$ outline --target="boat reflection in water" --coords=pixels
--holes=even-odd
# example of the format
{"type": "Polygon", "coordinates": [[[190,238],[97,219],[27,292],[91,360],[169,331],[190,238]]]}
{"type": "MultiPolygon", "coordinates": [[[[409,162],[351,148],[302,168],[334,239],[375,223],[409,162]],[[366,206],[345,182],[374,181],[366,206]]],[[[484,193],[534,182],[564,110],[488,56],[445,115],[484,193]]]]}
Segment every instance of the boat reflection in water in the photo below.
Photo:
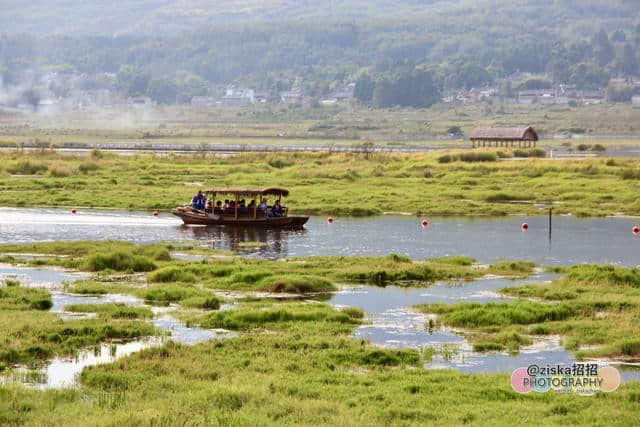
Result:
{"type": "Polygon", "coordinates": [[[304,228],[286,229],[276,228],[272,229],[261,227],[233,226],[182,226],[181,229],[188,237],[206,244],[209,249],[226,250],[250,256],[254,255],[264,258],[270,258],[274,259],[288,256],[288,243],[290,238],[302,236],[308,231],[304,228]]]}

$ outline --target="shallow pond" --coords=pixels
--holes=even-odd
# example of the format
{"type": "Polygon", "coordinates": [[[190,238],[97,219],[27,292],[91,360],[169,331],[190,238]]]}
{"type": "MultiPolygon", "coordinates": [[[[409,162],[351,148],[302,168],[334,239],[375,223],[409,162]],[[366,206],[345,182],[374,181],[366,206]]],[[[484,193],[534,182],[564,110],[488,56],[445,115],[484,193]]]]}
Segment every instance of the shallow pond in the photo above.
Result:
{"type": "Polygon", "coordinates": [[[57,288],[61,286],[62,282],[68,281],[70,282],[81,279],[85,274],[74,272],[69,272],[61,269],[53,268],[44,268],[16,267],[5,264],[0,264],[0,283],[7,279],[19,280],[21,286],[28,287],[57,288]]]}
{"type": "Polygon", "coordinates": [[[417,259],[455,255],[468,255],[484,263],[504,259],[530,260],[542,264],[572,264],[588,262],[640,265],[640,238],[631,233],[633,226],[640,224],[640,218],[601,218],[579,219],[571,217],[554,217],[552,235],[549,240],[548,216],[517,216],[493,218],[452,218],[432,217],[427,228],[420,227],[420,219],[412,216],[382,216],[366,218],[337,218],[330,226],[323,217],[312,217],[303,230],[274,230],[213,227],[183,226],[178,219],[167,215],[153,217],[151,213],[79,210],[76,216],[62,209],[28,209],[0,208],[0,243],[11,243],[62,240],[97,240],[110,239],[140,242],[179,241],[198,240],[208,247],[233,251],[259,257],[274,258],[289,256],[333,255],[386,255],[393,251],[417,259]],[[523,222],[530,224],[527,233],[520,230],[523,222]],[[241,245],[247,242],[262,242],[262,245],[241,245]]]}
{"type": "MultiPolygon", "coordinates": [[[[426,366],[431,369],[452,368],[471,373],[490,372],[510,372],[517,368],[535,364],[541,365],[552,364],[572,364],[575,360],[572,355],[561,346],[560,337],[555,336],[542,338],[530,346],[524,348],[516,355],[504,353],[475,353],[463,335],[448,327],[436,326],[430,329],[427,324],[429,316],[412,310],[410,306],[426,303],[483,302],[508,300],[498,295],[497,290],[504,287],[551,280],[557,276],[543,274],[533,276],[525,280],[486,279],[456,284],[439,283],[427,288],[413,288],[362,286],[344,288],[333,295],[329,302],[337,307],[350,306],[358,307],[365,311],[367,323],[355,330],[354,337],[367,339],[381,346],[391,348],[415,348],[432,347],[439,351],[426,366]]],[[[640,370],[621,369],[623,380],[640,380],[640,370]]]]}
{"type": "MultiPolygon", "coordinates": [[[[125,342],[115,342],[103,343],[95,347],[82,350],[72,357],[57,357],[48,361],[44,367],[34,370],[19,368],[12,370],[9,375],[0,376],[0,382],[18,382],[42,389],[73,387],[78,385],[78,376],[84,368],[101,364],[112,363],[118,359],[135,353],[145,349],[161,345],[170,340],[187,345],[192,345],[216,339],[233,337],[234,333],[224,330],[213,330],[200,328],[196,326],[187,326],[182,322],[171,316],[170,311],[175,307],[151,307],[154,315],[149,321],[159,330],[165,332],[167,336],[146,337],[136,340],[125,342]]],[[[73,304],[121,303],[134,306],[144,305],[144,301],[129,295],[110,294],[97,296],[68,294],[55,292],[51,294],[53,304],[50,311],[58,313],[64,318],[73,318],[82,317],[82,313],[66,313],[63,307],[73,304]]]]}

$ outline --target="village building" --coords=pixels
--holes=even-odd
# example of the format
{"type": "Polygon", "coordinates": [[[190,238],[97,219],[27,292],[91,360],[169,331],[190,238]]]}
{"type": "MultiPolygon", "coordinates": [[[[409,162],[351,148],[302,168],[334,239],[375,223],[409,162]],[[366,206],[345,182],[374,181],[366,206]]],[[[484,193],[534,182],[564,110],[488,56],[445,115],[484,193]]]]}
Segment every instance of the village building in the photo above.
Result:
{"type": "Polygon", "coordinates": [[[193,96],[190,101],[191,106],[198,107],[204,107],[215,106],[216,104],[216,100],[214,97],[210,96],[193,96]]]}
{"type": "Polygon", "coordinates": [[[496,147],[503,146],[509,146],[513,147],[517,143],[519,147],[535,147],[539,138],[537,133],[532,126],[526,127],[509,128],[505,127],[488,127],[476,128],[472,133],[470,137],[473,148],[486,146],[491,147],[494,142],[496,147]]]}

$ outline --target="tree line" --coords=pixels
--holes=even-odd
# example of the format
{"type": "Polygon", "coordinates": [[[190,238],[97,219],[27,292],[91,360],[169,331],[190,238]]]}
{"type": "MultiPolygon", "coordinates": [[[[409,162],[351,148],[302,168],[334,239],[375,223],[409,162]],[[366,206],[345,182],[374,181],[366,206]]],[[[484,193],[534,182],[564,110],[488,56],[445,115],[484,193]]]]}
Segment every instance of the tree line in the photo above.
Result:
{"type": "MultiPolygon", "coordinates": [[[[378,107],[397,105],[422,107],[429,105],[443,93],[493,84],[499,79],[517,72],[528,72],[546,76],[538,82],[526,83],[530,86],[571,82],[581,89],[605,88],[612,77],[627,77],[639,75],[640,23],[629,0],[544,2],[517,0],[489,9],[481,8],[497,4],[486,0],[481,2],[462,1],[466,13],[416,16],[384,17],[356,22],[312,21],[256,22],[209,26],[175,35],[64,36],[60,35],[31,36],[7,34],[0,36],[0,76],[5,86],[24,84],[26,77],[50,71],[86,75],[91,87],[113,89],[127,96],[147,95],[162,103],[187,102],[193,95],[205,95],[211,87],[233,84],[248,86],[274,93],[290,88],[295,80],[301,76],[304,94],[317,98],[338,89],[348,82],[357,81],[357,99],[378,107]],[[98,73],[112,73],[116,79],[94,79],[98,73]]],[[[621,88],[621,98],[627,98],[626,88],[621,88]]]]}

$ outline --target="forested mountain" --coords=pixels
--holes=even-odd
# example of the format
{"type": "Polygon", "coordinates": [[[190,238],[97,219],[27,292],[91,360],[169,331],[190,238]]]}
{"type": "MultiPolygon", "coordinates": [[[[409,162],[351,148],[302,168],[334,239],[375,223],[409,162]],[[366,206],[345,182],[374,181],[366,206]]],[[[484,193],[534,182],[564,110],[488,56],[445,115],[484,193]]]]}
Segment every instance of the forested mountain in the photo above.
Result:
{"type": "MultiPolygon", "coordinates": [[[[117,79],[107,83],[97,77],[84,84],[95,88],[107,85],[128,95],[147,94],[165,103],[206,93],[208,86],[238,83],[264,89],[289,88],[297,77],[302,77],[305,93],[315,97],[366,73],[373,82],[370,90],[360,84],[363,99],[374,99],[373,89],[386,85],[394,92],[393,83],[422,76],[417,84],[424,89],[432,85],[440,91],[481,86],[518,71],[539,74],[552,83],[572,83],[583,89],[605,87],[611,77],[637,76],[640,53],[640,3],[636,0],[241,0],[140,0],[123,2],[59,0],[34,0],[30,2],[3,0],[0,16],[0,74],[5,85],[15,85],[49,71],[86,74],[114,73],[117,79]]],[[[381,106],[396,102],[392,99],[377,105],[381,106]]]]}

